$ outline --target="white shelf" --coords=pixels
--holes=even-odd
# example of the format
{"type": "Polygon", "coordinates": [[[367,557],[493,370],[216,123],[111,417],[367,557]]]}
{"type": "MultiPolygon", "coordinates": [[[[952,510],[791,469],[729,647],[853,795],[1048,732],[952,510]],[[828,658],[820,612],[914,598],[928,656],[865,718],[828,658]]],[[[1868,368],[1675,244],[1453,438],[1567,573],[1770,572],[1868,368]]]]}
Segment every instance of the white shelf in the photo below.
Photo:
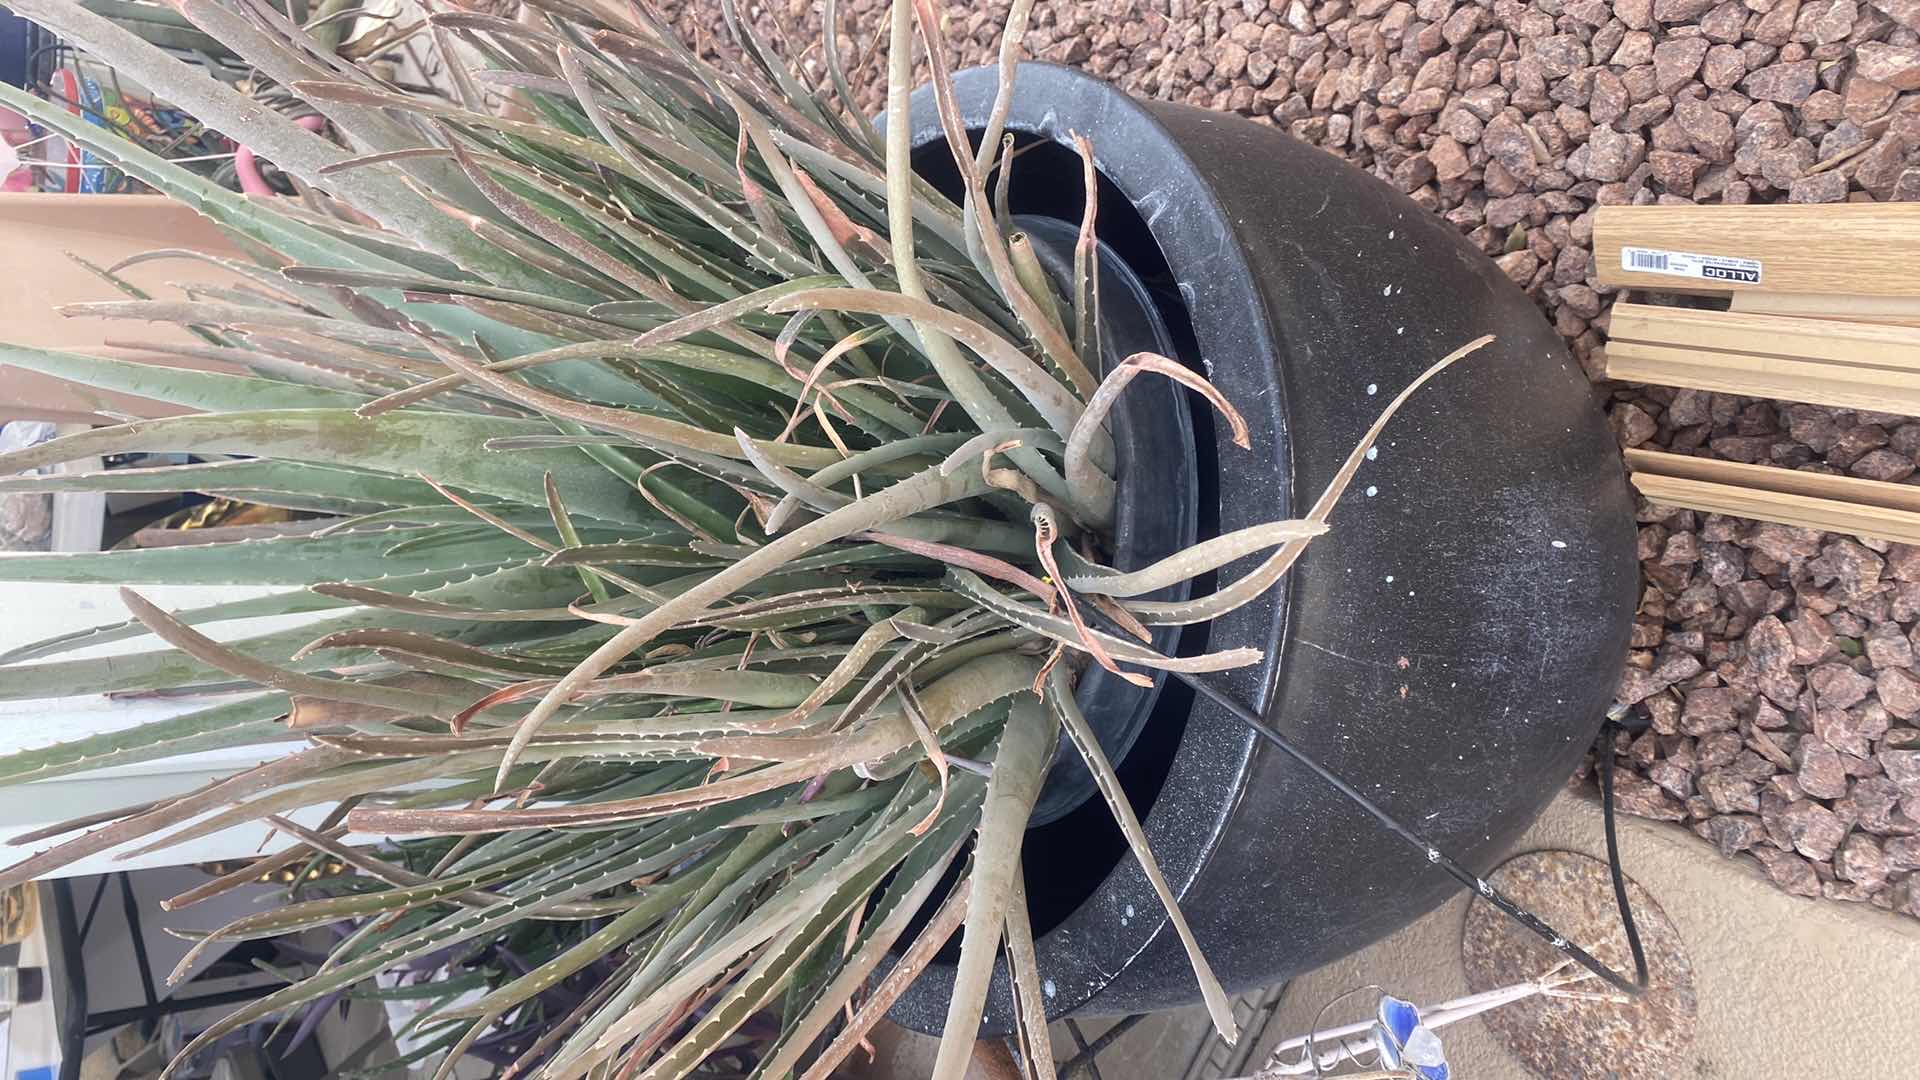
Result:
{"type": "MultiPolygon", "coordinates": [[[[121,766],[0,790],[0,840],[84,815],[186,794],[216,779],[293,751],[299,744],[290,742],[209,751],[165,760],[121,766]]],[[[222,698],[109,697],[103,694],[83,694],[55,699],[0,702],[0,754],[32,749],[160,720],[217,704],[222,698]]],[[[128,617],[113,586],[0,582],[0,649],[128,617]]],[[[234,827],[158,853],[122,860],[110,852],[83,858],[51,876],[70,876],[236,858],[286,846],[285,837],[267,843],[269,828],[257,824],[234,827]]],[[[152,586],[139,589],[143,596],[166,608],[183,608],[249,598],[283,590],[251,586],[152,586]]],[[[318,616],[310,614],[224,623],[209,629],[218,636],[239,636],[295,625],[318,616]]],[[[159,643],[150,636],[63,654],[53,659],[63,660],[153,650],[159,643]]],[[[313,807],[291,816],[309,826],[324,816],[324,807],[313,807]]],[[[0,849],[0,861],[11,862],[28,851],[0,849]]]]}

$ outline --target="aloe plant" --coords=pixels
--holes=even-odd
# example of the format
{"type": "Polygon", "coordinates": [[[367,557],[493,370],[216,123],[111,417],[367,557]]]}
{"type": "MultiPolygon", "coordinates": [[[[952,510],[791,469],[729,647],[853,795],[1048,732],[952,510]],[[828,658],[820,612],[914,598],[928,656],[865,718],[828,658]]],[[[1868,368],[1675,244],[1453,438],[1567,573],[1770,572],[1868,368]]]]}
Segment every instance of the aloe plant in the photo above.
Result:
{"type": "Polygon", "coordinates": [[[825,1076],[952,933],[964,927],[958,977],[935,1076],[957,1077],[965,1065],[995,957],[1007,942],[1032,1068],[1051,1074],[1018,859],[1026,818],[1061,733],[1082,753],[1174,919],[1218,1026],[1233,1020],[1072,692],[1081,667],[1207,672],[1256,661],[1251,648],[1167,658],[1124,630],[1205,621],[1259,596],[1320,532],[1378,425],[1307,517],[1216,538],[1132,573],[1103,565],[1116,485],[1106,414],[1130,379],[1156,373],[1205,393],[1246,445],[1234,408],[1185,367],[1144,353],[1102,370],[1090,213],[1073,283],[1049,284],[988,186],[1007,172],[998,130],[970,143],[953,99],[934,0],[895,0],[885,138],[839,98],[811,93],[733,18],[747,64],[714,67],[640,6],[530,0],[520,22],[451,9],[429,20],[452,72],[455,100],[407,96],[353,65],[263,0],[175,0],[184,15],[326,115],[342,145],[285,121],[68,0],[16,0],[10,5],[274,161],[303,187],[303,199],[246,200],[10,87],[0,99],[222,225],[246,258],[178,252],[234,271],[236,288],[156,300],[100,268],[130,299],[72,306],[67,314],[181,324],[205,343],[167,348],[228,367],[190,372],[20,346],[0,347],[0,361],[182,406],[186,414],[92,430],[0,457],[0,491],[198,490],[327,516],[314,532],[239,543],[0,559],[0,580],[118,583],[133,619],[33,643],[0,658],[0,696],[221,689],[218,703],[170,720],[0,759],[0,781],[19,783],[227,745],[291,741],[287,755],[162,805],[128,808],[0,873],[10,885],[105,850],[151,851],[243,821],[271,821],[295,846],[178,899],[201,900],[267,870],[327,857],[356,868],[353,886],[241,918],[205,937],[203,948],[325,925],[351,928],[322,966],[199,1034],[183,1060],[245,1024],[368,988],[373,974],[475,949],[534,924],[559,927],[537,965],[409,988],[431,1006],[418,1029],[452,1063],[491,1032],[523,1029],[549,986],[597,980],[506,1075],[687,1077],[759,1013],[780,1017],[756,1077],[825,1076]],[[952,203],[912,175],[906,115],[917,23],[964,196],[952,203]],[[165,612],[136,591],[152,583],[248,583],[282,588],[256,599],[165,612]],[[166,469],[10,476],[67,460],[130,451],[185,451],[207,460],[166,469]],[[1258,554],[1260,562],[1217,593],[1176,604],[1140,596],[1258,554]],[[412,838],[398,861],[344,843],[350,833],[412,838]],[[297,629],[246,635],[237,619],[308,613],[297,629]],[[126,640],[148,646],[107,661],[65,654],[126,640]],[[282,816],[315,804],[335,807],[315,830],[282,816]]]}

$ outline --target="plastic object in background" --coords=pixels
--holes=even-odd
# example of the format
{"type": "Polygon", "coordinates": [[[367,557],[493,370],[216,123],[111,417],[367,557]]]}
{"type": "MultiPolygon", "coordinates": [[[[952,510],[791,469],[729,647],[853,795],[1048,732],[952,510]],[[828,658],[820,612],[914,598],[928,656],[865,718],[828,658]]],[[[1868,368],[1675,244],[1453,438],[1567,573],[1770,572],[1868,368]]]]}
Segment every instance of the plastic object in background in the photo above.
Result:
{"type": "MultiPolygon", "coordinates": [[[[35,56],[43,54],[39,46],[47,40],[46,33],[34,24],[4,8],[0,8],[0,80],[14,86],[27,87],[36,79],[31,69],[35,56]]],[[[35,135],[24,116],[12,110],[0,108],[0,191],[35,191],[35,180],[32,170],[20,165],[20,155],[13,149],[34,139],[35,135]]]]}
{"type": "MultiPolygon", "coordinates": [[[[242,191],[249,195],[278,195],[261,174],[254,154],[248,147],[241,146],[236,149],[234,164],[237,177],[242,191]]],[[[325,127],[325,119],[317,114],[298,117],[293,122],[308,131],[319,132],[325,127]]]]}
{"type": "Polygon", "coordinates": [[[23,165],[17,147],[30,142],[35,138],[25,118],[13,110],[0,108],[0,191],[29,191],[34,189],[32,170],[23,165]]]}
{"type": "Polygon", "coordinates": [[[1405,1068],[1421,1080],[1448,1080],[1449,1074],[1443,1047],[1437,1035],[1421,1023],[1420,1010],[1410,1002],[1388,995],[1383,997],[1379,1007],[1379,1017],[1373,1026],[1372,1037],[1382,1064],[1389,1068],[1405,1068]]]}
{"type": "MultiPolygon", "coordinates": [[[[0,551],[50,551],[53,512],[53,495],[40,493],[13,493],[0,496],[0,551]]],[[[28,447],[55,438],[55,424],[38,421],[14,421],[0,424],[0,452],[28,447]]]]}
{"type": "Polygon", "coordinates": [[[30,967],[0,966],[0,1015],[10,1015],[18,1005],[36,1003],[43,997],[45,986],[44,970],[36,966],[30,967]]]}
{"type": "MultiPolygon", "coordinates": [[[[82,160],[79,149],[64,140],[56,140],[49,146],[61,148],[68,167],[54,170],[63,175],[54,177],[54,189],[70,193],[79,193],[82,160]]],[[[59,90],[68,102],[78,102],[80,95],[78,79],[72,70],[62,67],[55,72],[53,78],[57,81],[59,90]]],[[[69,111],[77,115],[80,111],[77,106],[69,105],[69,111]]],[[[57,160],[50,153],[47,160],[57,160]]]]}
{"type": "MultiPolygon", "coordinates": [[[[78,176],[78,191],[87,194],[98,194],[107,189],[107,166],[91,152],[82,150],[79,154],[79,169],[73,170],[78,176]]],[[[98,82],[90,76],[80,75],[79,83],[85,118],[96,127],[110,128],[106,114],[107,105],[98,82]]]]}
{"type": "Polygon", "coordinates": [[[0,896],[0,947],[18,944],[32,934],[39,924],[40,915],[37,889],[30,884],[13,887],[0,896]]]}
{"type": "Polygon", "coordinates": [[[55,424],[42,421],[12,421],[0,424],[0,453],[10,452],[51,440],[57,433],[55,424]]]}

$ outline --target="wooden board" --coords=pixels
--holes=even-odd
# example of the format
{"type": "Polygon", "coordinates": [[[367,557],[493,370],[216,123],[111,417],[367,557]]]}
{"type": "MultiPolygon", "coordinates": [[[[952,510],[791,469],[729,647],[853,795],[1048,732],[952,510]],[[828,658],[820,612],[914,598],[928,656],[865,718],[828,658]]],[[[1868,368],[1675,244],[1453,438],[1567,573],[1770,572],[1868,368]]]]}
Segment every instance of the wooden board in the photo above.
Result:
{"type": "Polygon", "coordinates": [[[1649,501],[1683,508],[1920,545],[1920,487],[1789,469],[1694,457],[1686,455],[1630,449],[1625,452],[1634,485],[1649,501]]]}
{"type": "Polygon", "coordinates": [[[1694,206],[1600,206],[1594,219],[1594,254],[1597,276],[1601,283],[1673,292],[1717,293],[1767,291],[1873,296],[1912,295],[1920,291],[1920,203],[1867,204],[1694,206]],[[1759,285],[1624,270],[1620,250],[1627,246],[1758,260],[1763,265],[1759,285]]]}
{"type": "Polygon", "coordinates": [[[1736,485],[1748,488],[1839,500],[1861,505],[1920,513],[1920,486],[1871,480],[1861,478],[1641,449],[1624,450],[1625,461],[1636,474],[1644,473],[1736,485]]]}
{"type": "MultiPolygon", "coordinates": [[[[1732,295],[1732,310],[1737,312],[1809,318],[1839,319],[1847,321],[1916,327],[1920,329],[1920,296],[1871,296],[1760,291],[1743,291],[1732,295]]],[[[1916,292],[1920,292],[1920,284],[1916,284],[1916,292]]]]}
{"type": "MultiPolygon", "coordinates": [[[[212,222],[184,205],[159,195],[0,193],[0,263],[10,270],[6,289],[0,289],[0,322],[10,343],[106,354],[103,343],[110,339],[199,344],[185,328],[168,324],[62,317],[54,309],[57,305],[80,301],[125,299],[115,288],[68,257],[69,251],[103,268],[145,250],[186,247],[226,255],[237,254],[233,245],[212,222]]],[[[103,423],[97,409],[154,416],[175,413],[180,408],[121,394],[82,390],[53,377],[0,365],[0,419],[42,419],[65,423],[103,423]]],[[[125,271],[124,278],[158,297],[178,297],[170,282],[231,285],[235,275],[200,262],[169,260],[138,265],[125,271]]],[[[188,367],[210,366],[182,358],[164,358],[159,362],[188,367]]]]}
{"type": "Polygon", "coordinates": [[[1920,416],[1920,381],[1908,376],[1909,385],[1896,387],[1877,380],[1834,378],[1830,366],[1768,357],[1737,358],[1731,363],[1725,355],[1624,344],[1604,349],[1606,377],[1622,381],[1691,388],[1734,395],[1792,401],[1842,408],[1920,416]]]}
{"type": "Polygon", "coordinates": [[[1700,348],[1724,352],[1798,357],[1829,363],[1884,366],[1920,372],[1920,331],[1898,326],[1628,303],[1614,305],[1609,326],[1610,339],[1700,348]]]}
{"type": "Polygon", "coordinates": [[[1920,415],[1920,328],[1618,303],[1613,309],[1604,361],[1609,378],[1867,410],[1920,415]]]}

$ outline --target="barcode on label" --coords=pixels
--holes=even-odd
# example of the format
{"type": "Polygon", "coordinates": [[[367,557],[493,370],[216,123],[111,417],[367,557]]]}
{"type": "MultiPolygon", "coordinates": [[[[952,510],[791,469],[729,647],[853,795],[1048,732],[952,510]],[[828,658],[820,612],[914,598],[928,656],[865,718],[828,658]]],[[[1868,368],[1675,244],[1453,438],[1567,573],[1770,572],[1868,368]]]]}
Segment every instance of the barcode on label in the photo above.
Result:
{"type": "Polygon", "coordinates": [[[1623,246],[1621,250],[1621,266],[1624,271],[1693,278],[1731,285],[1759,286],[1762,280],[1762,265],[1759,261],[1741,257],[1623,246]]]}

